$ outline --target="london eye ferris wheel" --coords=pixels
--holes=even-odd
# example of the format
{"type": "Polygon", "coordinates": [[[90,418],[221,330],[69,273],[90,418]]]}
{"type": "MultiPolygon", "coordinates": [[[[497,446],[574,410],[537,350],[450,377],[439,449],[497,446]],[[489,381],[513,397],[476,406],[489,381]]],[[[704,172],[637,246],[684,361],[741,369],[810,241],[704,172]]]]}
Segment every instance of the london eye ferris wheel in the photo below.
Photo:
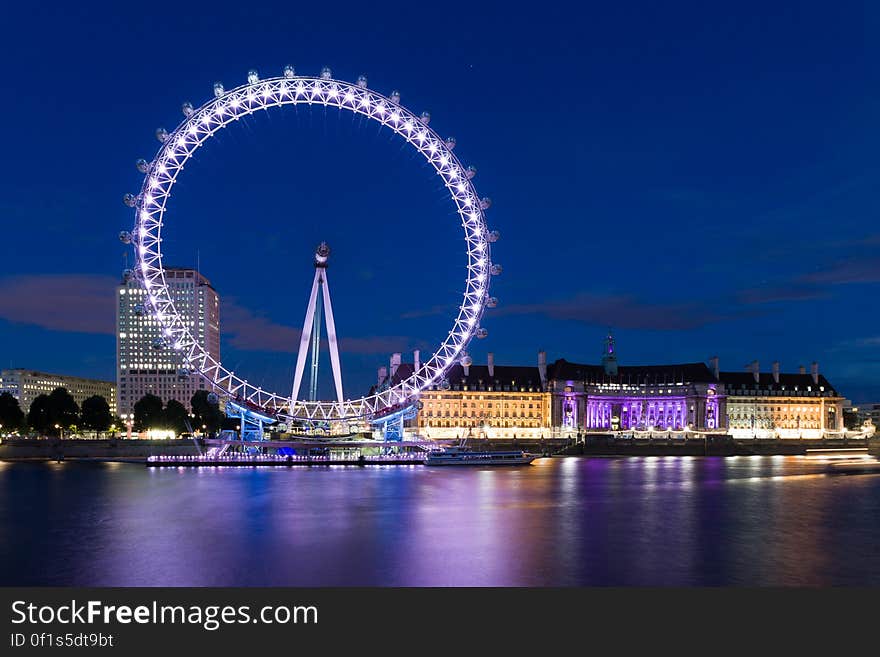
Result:
{"type": "Polygon", "coordinates": [[[298,75],[292,66],[285,66],[281,76],[261,79],[255,70],[249,71],[246,83],[227,91],[220,82],[214,84],[214,97],[197,108],[188,102],[182,104],[183,119],[171,133],[160,127],[155,134],[161,145],[151,161],[137,160],[136,167],[144,176],[139,194],[126,194],[123,201],[134,210],[134,228],[120,233],[120,240],[133,246],[135,258],[134,276],[145,291],[144,311],[153,316],[162,330],[157,347],[176,351],[183,367],[199,373],[218,395],[246,403],[283,418],[298,421],[329,421],[371,417],[413,403],[423,390],[439,383],[455,363],[471,364],[466,348],[473,337],[484,338],[488,331],[480,325],[486,308],[497,306],[497,299],[489,295],[490,278],[501,273],[501,266],[492,262],[491,247],[500,234],[487,228],[486,213],[492,201],[477,194],[473,181],[477,168],[463,165],[454,152],[455,138],[442,138],[429,126],[431,117],[426,111],[418,115],[401,106],[397,90],[386,96],[369,89],[365,75],[351,83],[334,78],[330,69],[325,67],[317,77],[298,75]],[[173,188],[189,159],[205,142],[234,121],[258,111],[297,105],[333,107],[356,113],[387,127],[425,158],[443,182],[459,216],[464,233],[467,259],[463,297],[450,331],[431,356],[408,377],[373,394],[354,399],[327,401],[307,401],[269,391],[227,369],[202,348],[175,307],[166,279],[161,247],[167,204],[173,188]]]}

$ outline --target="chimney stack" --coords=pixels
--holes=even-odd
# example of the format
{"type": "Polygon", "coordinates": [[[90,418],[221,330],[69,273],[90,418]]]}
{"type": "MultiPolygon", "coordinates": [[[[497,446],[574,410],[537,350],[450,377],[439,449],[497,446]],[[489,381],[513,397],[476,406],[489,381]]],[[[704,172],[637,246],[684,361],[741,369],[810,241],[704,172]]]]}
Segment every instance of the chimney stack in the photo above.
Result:
{"type": "Polygon", "coordinates": [[[719,360],[719,356],[714,356],[710,358],[710,362],[713,375],[716,381],[720,379],[719,360]]]}
{"type": "Polygon", "coordinates": [[[780,373],[780,365],[779,361],[774,361],[772,364],[772,371],[774,382],[779,385],[780,373]]]}
{"type": "Polygon", "coordinates": [[[494,353],[490,351],[487,355],[488,373],[490,377],[494,377],[495,364],[494,359],[494,353]]]}
{"type": "Polygon", "coordinates": [[[394,377],[398,368],[401,363],[401,353],[393,353],[390,360],[390,376],[394,377]]]}
{"type": "Polygon", "coordinates": [[[818,385],[819,381],[819,374],[818,363],[814,360],[811,365],[811,374],[814,384],[818,385]]]}
{"type": "Polygon", "coordinates": [[[377,385],[381,385],[385,380],[387,378],[387,374],[388,370],[385,366],[378,367],[377,376],[377,385]]]}
{"type": "Polygon", "coordinates": [[[414,368],[413,373],[417,372],[420,368],[420,350],[414,350],[413,354],[414,358],[414,368]]]}
{"type": "Polygon", "coordinates": [[[748,369],[752,372],[755,382],[758,383],[760,382],[760,368],[758,360],[754,360],[749,366],[748,369]]]}
{"type": "Polygon", "coordinates": [[[546,387],[547,377],[547,370],[546,353],[543,349],[538,352],[538,366],[542,387],[546,387]]]}
{"type": "Polygon", "coordinates": [[[464,378],[469,376],[469,369],[470,365],[463,361],[462,366],[464,378]]]}
{"type": "Polygon", "coordinates": [[[806,374],[806,370],[805,366],[801,365],[799,367],[799,374],[806,374]]]}

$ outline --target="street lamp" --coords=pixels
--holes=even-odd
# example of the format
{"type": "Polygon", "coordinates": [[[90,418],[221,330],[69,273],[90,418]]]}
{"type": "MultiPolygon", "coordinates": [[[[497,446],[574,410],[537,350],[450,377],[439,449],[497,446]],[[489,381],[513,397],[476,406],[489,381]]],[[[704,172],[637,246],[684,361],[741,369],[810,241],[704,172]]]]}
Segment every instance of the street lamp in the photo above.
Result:
{"type": "Polygon", "coordinates": [[[59,436],[62,440],[63,438],[63,431],[60,425],[59,424],[55,424],[54,427],[59,433],[59,436]]]}

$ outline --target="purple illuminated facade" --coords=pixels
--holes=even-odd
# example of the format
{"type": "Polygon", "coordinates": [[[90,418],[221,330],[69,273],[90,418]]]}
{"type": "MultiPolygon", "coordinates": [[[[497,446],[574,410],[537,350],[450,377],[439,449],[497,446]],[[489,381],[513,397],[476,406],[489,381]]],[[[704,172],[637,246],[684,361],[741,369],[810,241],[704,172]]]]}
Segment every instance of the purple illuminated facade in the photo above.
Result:
{"type": "MultiPolygon", "coordinates": [[[[695,429],[718,429],[719,399],[714,388],[708,388],[705,395],[692,389],[682,394],[664,394],[660,392],[661,386],[654,390],[648,385],[636,394],[620,394],[600,388],[591,390],[587,396],[583,428],[609,429],[666,430],[683,430],[689,426],[695,429]]],[[[576,426],[575,422],[568,426],[576,426]]]]}
{"type": "Polygon", "coordinates": [[[563,432],[614,431],[618,430],[661,431],[702,431],[724,429],[726,417],[724,387],[704,362],[653,366],[618,366],[613,339],[610,335],[606,338],[601,364],[576,364],[560,359],[548,367],[548,389],[551,394],[551,408],[552,424],[563,432]]]}

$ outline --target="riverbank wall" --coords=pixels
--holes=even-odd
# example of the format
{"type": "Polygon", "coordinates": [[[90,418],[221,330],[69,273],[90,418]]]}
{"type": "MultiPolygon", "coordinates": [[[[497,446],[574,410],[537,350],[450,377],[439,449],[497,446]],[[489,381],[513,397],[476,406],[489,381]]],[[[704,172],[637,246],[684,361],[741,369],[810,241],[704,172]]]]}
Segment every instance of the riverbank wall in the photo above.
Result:
{"type": "Polygon", "coordinates": [[[47,439],[4,439],[0,445],[0,460],[23,461],[82,459],[131,461],[144,461],[151,456],[181,456],[198,455],[199,451],[192,439],[178,440],[103,439],[99,440],[45,438],[47,439]]]}
{"type": "Polygon", "coordinates": [[[604,435],[589,435],[560,449],[556,454],[563,455],[630,456],[734,456],[757,455],[805,455],[809,449],[869,448],[868,442],[865,438],[829,439],[736,440],[729,436],[715,436],[705,439],[695,439],[691,440],[655,438],[647,439],[618,438],[604,435]]]}
{"type": "MultiPolygon", "coordinates": [[[[530,453],[546,456],[725,456],[750,455],[803,455],[808,449],[867,448],[876,456],[880,456],[880,438],[864,439],[812,440],[771,440],[737,441],[725,436],[716,436],[709,440],[653,439],[622,439],[603,434],[586,436],[579,439],[509,440],[468,440],[467,448],[484,451],[523,450],[530,453]]],[[[197,447],[193,440],[130,440],[122,438],[95,440],[46,438],[48,439],[6,439],[0,442],[0,461],[34,461],[77,460],[144,461],[151,456],[195,456],[205,449],[204,445],[197,447]]]]}

